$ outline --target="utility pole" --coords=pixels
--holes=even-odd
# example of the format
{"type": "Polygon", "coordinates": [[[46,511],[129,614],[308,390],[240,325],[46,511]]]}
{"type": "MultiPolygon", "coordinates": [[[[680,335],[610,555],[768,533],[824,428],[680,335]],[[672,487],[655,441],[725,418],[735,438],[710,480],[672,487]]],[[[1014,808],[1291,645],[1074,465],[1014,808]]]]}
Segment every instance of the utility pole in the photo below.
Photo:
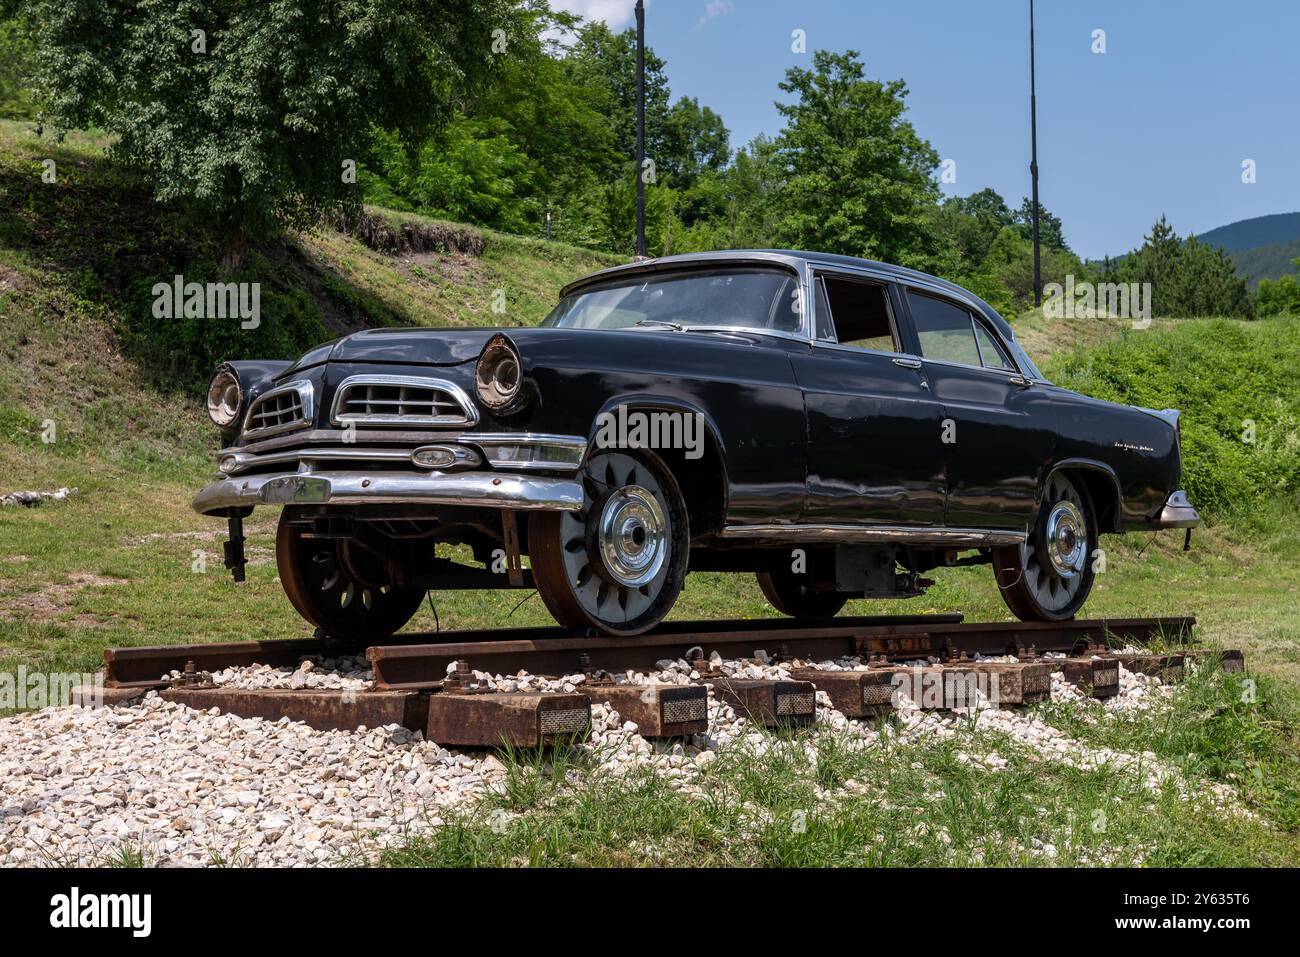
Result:
{"type": "Polygon", "coordinates": [[[647,256],[645,237],[645,185],[643,177],[645,153],[645,107],[644,74],[645,66],[644,7],[643,0],[637,0],[635,8],[637,43],[636,74],[636,256],[647,256]]]}
{"type": "Polygon", "coordinates": [[[1030,51],[1031,95],[1031,164],[1030,168],[1032,185],[1032,229],[1035,306],[1042,306],[1041,262],[1040,251],[1038,174],[1036,135],[1036,90],[1034,40],[1034,0],[1030,0],[1030,51]]]}

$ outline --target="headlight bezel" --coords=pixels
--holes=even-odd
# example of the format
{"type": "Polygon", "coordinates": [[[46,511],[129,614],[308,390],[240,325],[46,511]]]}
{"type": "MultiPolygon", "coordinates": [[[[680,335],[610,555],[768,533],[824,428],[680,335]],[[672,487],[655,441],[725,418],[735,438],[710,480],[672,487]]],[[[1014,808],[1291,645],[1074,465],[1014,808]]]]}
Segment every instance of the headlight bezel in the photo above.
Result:
{"type": "Polygon", "coordinates": [[[492,412],[505,413],[517,410],[523,404],[524,388],[523,364],[518,349],[507,335],[495,334],[485,345],[476,363],[474,375],[476,399],[492,412]]]}
{"type": "Polygon", "coordinates": [[[220,366],[209,385],[207,395],[207,409],[211,421],[221,429],[228,430],[239,422],[246,396],[238,374],[228,365],[220,366]]]}

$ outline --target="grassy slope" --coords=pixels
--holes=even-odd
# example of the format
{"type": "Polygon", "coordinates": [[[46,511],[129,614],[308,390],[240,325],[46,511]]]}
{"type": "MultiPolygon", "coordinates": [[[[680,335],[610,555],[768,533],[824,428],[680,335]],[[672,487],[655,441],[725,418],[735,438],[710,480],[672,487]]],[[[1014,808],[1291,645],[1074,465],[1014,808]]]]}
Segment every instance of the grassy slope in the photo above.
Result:
{"type": "MultiPolygon", "coordinates": [[[[105,646],[295,636],[306,630],[280,593],[270,552],[274,514],[260,511],[251,525],[249,583],[235,587],[220,568],[220,524],[191,514],[188,496],[208,476],[215,439],[192,392],[167,386],[149,357],[119,345],[132,319],[116,291],[130,262],[156,262],[162,271],[177,224],[142,200],[140,187],[100,162],[94,138],[77,137],[53,151],[15,124],[0,124],[0,490],[77,486],[81,494],[68,502],[0,512],[0,669],[92,670],[105,646]],[[60,183],[40,185],[38,160],[51,152],[60,160],[60,183]],[[57,442],[44,444],[39,434],[46,418],[57,425],[57,442]]],[[[1300,686],[1300,547],[1295,504],[1276,500],[1247,520],[1221,521],[1198,533],[1196,549],[1184,554],[1177,534],[1127,536],[1109,543],[1109,565],[1088,608],[1095,615],[1196,614],[1205,639],[1245,649],[1254,668],[1300,686]]],[[[405,321],[436,325],[537,321],[563,282],[610,261],[582,250],[489,233],[483,256],[383,255],[338,232],[320,231],[260,252],[269,283],[306,291],[307,312],[332,329],[367,321],[405,321]],[[488,308],[494,289],[505,290],[507,313],[495,316],[488,308]]],[[[943,570],[927,597],[910,603],[855,603],[858,613],[960,609],[976,620],[1009,618],[986,568],[943,570]]],[[[772,615],[751,578],[694,574],[674,615],[680,618],[772,615]]],[[[438,613],[443,628],[545,623],[548,619],[535,596],[518,607],[514,592],[439,595],[438,613]]],[[[1020,780],[1048,797],[1053,821],[1081,812],[1083,796],[1118,794],[1110,782],[1024,767],[1020,780]]],[[[1055,362],[1070,358],[1061,341],[1097,348],[1114,337],[1108,324],[1053,327],[1038,319],[1023,323],[1028,349],[1055,362]]],[[[725,849],[736,820],[699,821],[687,815],[709,839],[677,861],[799,861],[793,850],[749,855],[725,849]]],[[[922,800],[929,774],[953,779],[953,800],[985,802],[977,782],[957,773],[953,756],[941,750],[923,759],[926,773],[897,782],[901,799],[922,800]]],[[[1133,823],[1132,841],[1156,841],[1179,864],[1197,860],[1167,827],[1133,823]]],[[[518,835],[488,835],[470,825],[464,840],[483,843],[484,859],[519,860],[518,835]]],[[[573,859],[608,860],[608,842],[577,851],[563,821],[595,826],[589,808],[555,824],[573,859]]],[[[1249,860],[1223,849],[1261,847],[1259,832],[1242,839],[1235,826],[1216,831],[1221,860],[1249,860]]],[[[1285,833],[1266,832],[1284,859],[1297,860],[1290,810],[1272,817],[1285,833]]],[[[999,790],[990,821],[1031,813],[1023,798],[999,790]]],[[[1193,746],[1173,734],[1159,747],[1193,756],[1222,743],[1219,729],[1193,746]]],[[[1280,738],[1252,769],[1294,762],[1295,746],[1280,738]]],[[[918,857],[902,850],[868,859],[895,862],[952,862],[933,845],[918,857]]],[[[626,813],[653,790],[608,801],[609,815],[626,813]]],[[[697,831],[666,824],[665,846],[695,840],[697,831]]],[[[441,846],[412,848],[413,859],[457,859],[441,846]]],[[[1199,833],[1208,825],[1189,811],[1169,818],[1199,833]]],[[[873,829],[879,822],[866,811],[844,827],[873,829]]],[[[781,812],[783,798],[742,793],[781,812]]],[[[799,791],[787,768],[769,772],[799,791]]],[[[1284,790],[1295,777],[1288,770],[1274,776],[1284,790]]],[[[994,846],[1007,831],[999,825],[986,835],[994,846]]],[[[434,627],[426,609],[412,627],[434,627]]],[[[827,851],[816,860],[855,860],[827,851]]]]}

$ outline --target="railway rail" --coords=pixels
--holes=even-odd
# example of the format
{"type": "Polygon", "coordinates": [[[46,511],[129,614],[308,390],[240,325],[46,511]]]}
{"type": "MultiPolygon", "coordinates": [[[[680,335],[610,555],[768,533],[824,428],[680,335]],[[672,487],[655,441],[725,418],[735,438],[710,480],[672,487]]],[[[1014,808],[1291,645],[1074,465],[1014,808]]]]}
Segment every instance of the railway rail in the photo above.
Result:
{"type": "MultiPolygon", "coordinates": [[[[963,708],[991,687],[1002,705],[1029,704],[1049,697],[1053,671],[1100,699],[1117,693],[1119,666],[1177,680],[1187,658],[1208,654],[1194,647],[1194,617],[1095,619],[1060,622],[965,622],[959,614],[846,618],[815,626],[780,619],[666,623],[648,634],[627,638],[593,637],[551,627],[399,634],[378,644],[332,637],[106,649],[102,699],[109,704],[132,700],[153,689],[177,703],[249,717],[298,719],[320,729],[399,724],[448,746],[547,745],[587,731],[592,703],[608,703],[647,737],[679,737],[708,731],[708,690],[752,720],[767,726],[808,724],[814,721],[817,691],[828,695],[834,708],[853,718],[870,718],[888,713],[901,686],[920,707],[963,708]],[[363,691],[248,689],[213,684],[211,671],[255,665],[295,668],[305,656],[363,655],[373,667],[373,687],[363,691]],[[507,675],[521,671],[537,676],[583,676],[572,692],[498,691],[477,680],[474,672],[507,675]],[[691,684],[631,684],[628,673],[653,669],[664,659],[691,663],[691,684]],[[717,667],[720,658],[785,664],[789,680],[729,677],[717,667]],[[820,671],[814,662],[858,658],[866,670],[820,671]],[[1160,652],[1123,651],[1159,643],[1160,652]],[[1008,654],[1016,661],[983,660],[1008,654]]],[[[1222,652],[1221,666],[1232,671],[1245,667],[1240,652],[1222,652]]]]}

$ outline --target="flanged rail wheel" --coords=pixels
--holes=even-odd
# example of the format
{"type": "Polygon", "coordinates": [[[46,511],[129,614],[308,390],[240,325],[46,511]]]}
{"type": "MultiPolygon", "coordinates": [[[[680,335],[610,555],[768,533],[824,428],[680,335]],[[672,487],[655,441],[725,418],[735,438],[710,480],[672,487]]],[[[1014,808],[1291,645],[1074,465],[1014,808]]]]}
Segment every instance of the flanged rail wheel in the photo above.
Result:
{"type": "Polygon", "coordinates": [[[822,620],[834,617],[843,607],[847,601],[848,595],[831,591],[815,590],[815,583],[806,575],[798,575],[786,568],[771,572],[758,572],[757,579],[761,590],[771,605],[782,614],[802,620],[822,620]]]}
{"type": "Polygon", "coordinates": [[[425,593],[424,589],[395,586],[389,583],[380,562],[371,554],[343,540],[312,538],[303,527],[289,523],[282,512],[277,531],[276,558],[281,584],[291,603],[304,618],[332,637],[363,639],[387,637],[405,625],[418,609],[425,593]]]}
{"type": "Polygon", "coordinates": [[[993,549],[994,570],[1004,601],[1019,620],[1064,620],[1074,617],[1087,599],[1095,578],[1091,557],[1097,545],[1098,534],[1095,516],[1086,489],[1075,484],[1067,475],[1057,472],[1049,477],[1034,527],[1024,544],[993,549]]]}
{"type": "Polygon", "coordinates": [[[677,482],[659,457],[645,450],[602,452],[591,457],[582,471],[585,504],[580,512],[533,512],[528,521],[528,544],[534,580],[545,605],[559,624],[572,628],[593,628],[605,634],[624,636],[640,634],[654,627],[668,614],[684,583],[689,557],[688,514],[677,482]]]}

